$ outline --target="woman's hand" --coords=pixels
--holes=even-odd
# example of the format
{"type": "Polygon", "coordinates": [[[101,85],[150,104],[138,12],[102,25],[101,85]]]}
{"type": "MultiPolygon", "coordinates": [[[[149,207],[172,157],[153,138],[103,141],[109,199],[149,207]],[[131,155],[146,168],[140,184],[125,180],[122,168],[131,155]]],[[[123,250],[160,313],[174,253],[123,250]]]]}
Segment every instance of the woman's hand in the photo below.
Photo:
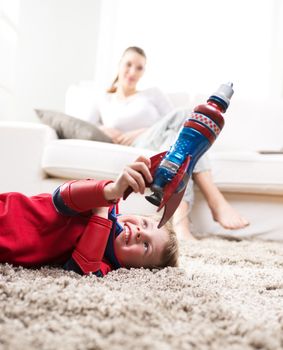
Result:
{"type": "Polygon", "coordinates": [[[113,138],[113,141],[114,143],[123,145],[130,146],[136,138],[146,130],[146,128],[140,128],[142,129],[138,129],[131,131],[123,133],[113,138]]]}
{"type": "Polygon", "coordinates": [[[146,186],[146,182],[151,183],[153,179],[149,170],[151,165],[150,159],[140,155],[134,163],[125,167],[116,180],[112,183],[107,184],[104,188],[104,193],[105,199],[109,201],[116,200],[122,197],[127,188],[131,187],[135,193],[139,193],[144,194],[146,186]]]}
{"type": "Polygon", "coordinates": [[[99,129],[112,139],[113,142],[116,143],[115,140],[118,137],[122,135],[121,131],[117,130],[119,129],[104,127],[106,126],[99,126],[99,129]]]}

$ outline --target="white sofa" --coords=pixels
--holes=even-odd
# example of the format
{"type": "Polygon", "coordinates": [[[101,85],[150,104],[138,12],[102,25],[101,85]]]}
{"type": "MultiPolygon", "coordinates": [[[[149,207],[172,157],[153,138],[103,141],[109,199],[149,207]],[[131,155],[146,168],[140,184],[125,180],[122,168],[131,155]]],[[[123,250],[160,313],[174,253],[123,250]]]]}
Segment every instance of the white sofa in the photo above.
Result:
{"type": "MultiPolygon", "coordinates": [[[[212,220],[210,212],[200,193],[196,190],[196,198],[191,217],[194,231],[199,233],[228,235],[237,238],[255,236],[262,239],[272,239],[283,240],[283,221],[281,217],[283,210],[283,154],[260,154],[255,150],[264,149],[276,150],[283,146],[282,133],[283,123],[279,122],[283,115],[283,101],[249,101],[239,100],[234,96],[225,117],[226,123],[224,129],[209,152],[215,182],[233,206],[250,220],[251,225],[243,230],[233,231],[225,230],[212,220]]],[[[115,178],[124,165],[130,163],[140,154],[153,155],[153,151],[83,140],[59,140],[54,130],[45,125],[38,123],[0,122],[0,153],[1,157],[0,192],[21,191],[27,194],[52,191],[58,185],[67,179],[91,177],[100,178],[115,178]]],[[[77,84],[69,88],[66,97],[66,113],[87,120],[92,111],[95,89],[92,84],[77,84]]],[[[131,195],[127,201],[121,203],[122,212],[154,213],[156,208],[150,204],[141,195],[131,195]]],[[[169,94],[176,106],[194,107],[198,102],[203,103],[207,96],[190,96],[186,93],[169,94]]]]}

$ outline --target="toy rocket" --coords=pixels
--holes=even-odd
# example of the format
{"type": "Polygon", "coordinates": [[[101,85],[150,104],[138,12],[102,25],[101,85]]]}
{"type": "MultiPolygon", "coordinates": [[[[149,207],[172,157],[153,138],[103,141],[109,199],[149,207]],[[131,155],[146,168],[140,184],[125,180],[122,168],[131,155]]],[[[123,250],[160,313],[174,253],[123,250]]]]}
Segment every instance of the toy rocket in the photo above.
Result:
{"type": "MultiPolygon", "coordinates": [[[[171,218],[182,199],[189,180],[192,175],[193,170],[199,158],[208,150],[220,133],[224,125],[224,119],[222,114],[225,113],[230,103],[230,100],[234,92],[232,83],[222,84],[216,92],[208,98],[207,103],[196,106],[192,113],[185,121],[174,144],[170,148],[167,152],[163,152],[151,157],[151,173],[154,181],[148,185],[153,193],[145,198],[158,207],[157,212],[164,208],[163,214],[158,226],[160,228],[171,218]]],[[[125,199],[131,191],[126,191],[123,199],[125,199]]]]}

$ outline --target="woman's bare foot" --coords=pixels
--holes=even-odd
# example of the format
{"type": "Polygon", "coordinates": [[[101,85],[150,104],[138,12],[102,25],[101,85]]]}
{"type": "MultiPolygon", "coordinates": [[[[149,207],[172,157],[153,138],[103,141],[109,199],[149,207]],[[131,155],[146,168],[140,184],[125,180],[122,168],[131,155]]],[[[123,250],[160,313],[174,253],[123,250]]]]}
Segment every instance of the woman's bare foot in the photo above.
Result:
{"type": "Polygon", "coordinates": [[[189,205],[186,201],[182,201],[174,214],[173,219],[173,227],[177,235],[178,239],[185,240],[195,240],[195,237],[191,234],[190,230],[189,211],[189,205]]]}
{"type": "Polygon", "coordinates": [[[249,225],[249,224],[248,220],[243,217],[228,203],[224,197],[220,199],[219,199],[217,204],[215,204],[211,206],[210,207],[212,213],[213,219],[219,223],[223,228],[228,229],[241,229],[249,225]]]}
{"type": "Polygon", "coordinates": [[[241,216],[227,201],[223,195],[214,183],[210,171],[204,171],[206,172],[194,173],[194,180],[200,189],[204,196],[212,213],[213,219],[226,229],[240,229],[245,227],[249,225],[248,220],[241,216]]]}

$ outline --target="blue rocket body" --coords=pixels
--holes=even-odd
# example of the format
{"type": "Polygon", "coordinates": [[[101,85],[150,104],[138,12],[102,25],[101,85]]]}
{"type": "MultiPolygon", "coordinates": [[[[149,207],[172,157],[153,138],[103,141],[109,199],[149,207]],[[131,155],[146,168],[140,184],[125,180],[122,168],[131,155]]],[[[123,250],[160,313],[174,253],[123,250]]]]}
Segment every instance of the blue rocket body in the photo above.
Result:
{"type": "Polygon", "coordinates": [[[167,184],[171,182],[175,175],[178,170],[188,157],[189,155],[191,160],[187,169],[186,170],[186,174],[176,190],[179,193],[187,183],[199,158],[207,151],[211,144],[207,138],[201,133],[193,128],[184,126],[179,133],[178,137],[176,141],[170,148],[161,162],[155,173],[154,177],[154,181],[151,187],[156,190],[164,188],[167,184]],[[175,167],[172,165],[168,167],[168,164],[174,164],[175,167]]]}

